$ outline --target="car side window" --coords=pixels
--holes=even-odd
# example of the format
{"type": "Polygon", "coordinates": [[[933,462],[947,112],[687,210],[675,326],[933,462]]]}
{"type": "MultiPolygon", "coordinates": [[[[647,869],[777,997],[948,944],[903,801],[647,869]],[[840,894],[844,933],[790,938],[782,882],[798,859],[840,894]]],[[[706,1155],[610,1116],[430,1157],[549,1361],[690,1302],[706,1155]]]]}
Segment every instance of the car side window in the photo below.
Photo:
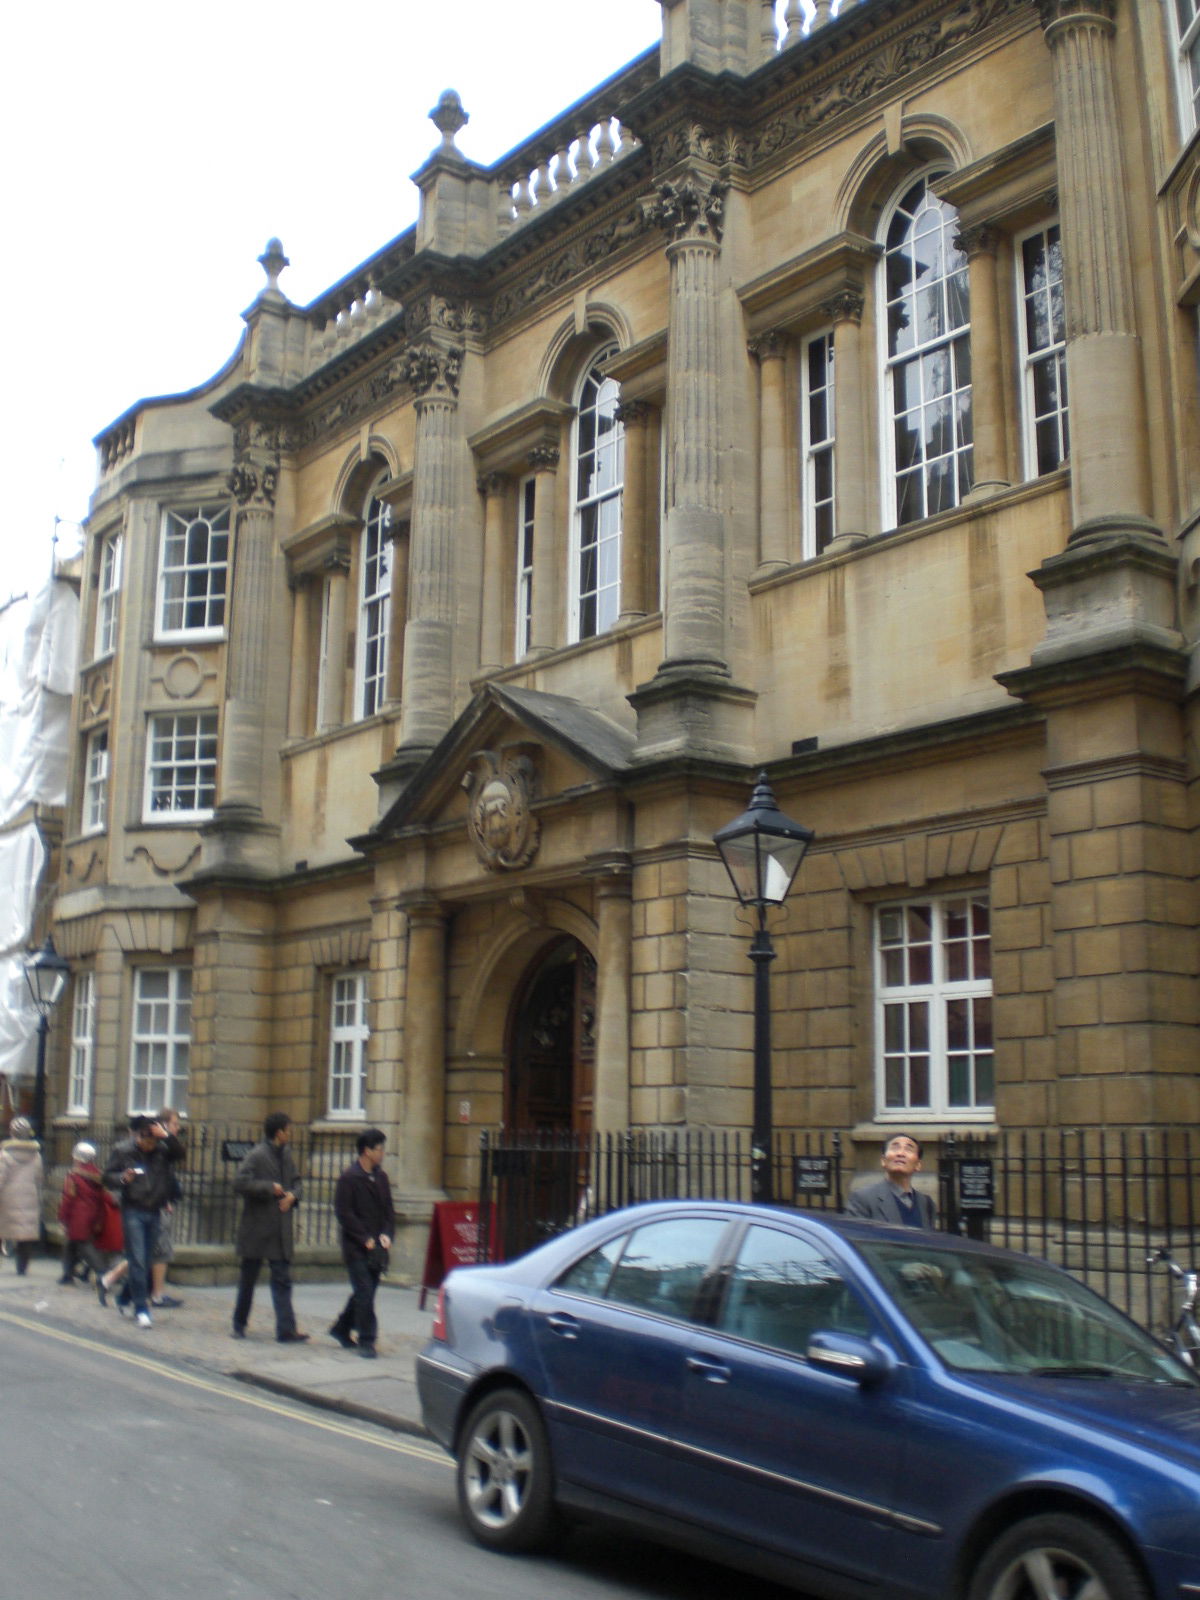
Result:
{"type": "Polygon", "coordinates": [[[606,1299],[671,1317],[690,1319],[696,1296],[727,1223],[717,1217],[681,1217],[648,1224],[632,1232],[609,1283],[606,1299]]]}
{"type": "Polygon", "coordinates": [[[810,1336],[818,1330],[868,1335],[872,1329],[866,1308],[835,1264],[803,1239],[773,1228],[754,1224],[748,1229],[729,1277],[718,1321],[719,1329],[758,1344],[804,1356],[810,1336]]]}
{"type": "Polygon", "coordinates": [[[591,1297],[603,1297],[616,1263],[619,1259],[628,1238],[628,1234],[622,1234],[606,1242],[577,1261],[556,1281],[555,1288],[591,1297]]]}

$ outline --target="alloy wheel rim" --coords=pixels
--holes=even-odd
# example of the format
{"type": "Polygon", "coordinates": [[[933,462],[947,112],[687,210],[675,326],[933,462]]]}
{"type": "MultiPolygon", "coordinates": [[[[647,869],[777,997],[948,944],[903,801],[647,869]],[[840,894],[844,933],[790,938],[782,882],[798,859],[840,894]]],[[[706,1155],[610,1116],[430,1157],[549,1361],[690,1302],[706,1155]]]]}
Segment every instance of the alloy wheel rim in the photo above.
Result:
{"type": "Polygon", "coordinates": [[[518,1517],[525,1504],[532,1467],[532,1458],[527,1436],[517,1419],[506,1411],[491,1419],[487,1427],[474,1435],[470,1446],[466,1479],[467,1496],[472,1512],[480,1522],[492,1528],[505,1528],[518,1517]]]}

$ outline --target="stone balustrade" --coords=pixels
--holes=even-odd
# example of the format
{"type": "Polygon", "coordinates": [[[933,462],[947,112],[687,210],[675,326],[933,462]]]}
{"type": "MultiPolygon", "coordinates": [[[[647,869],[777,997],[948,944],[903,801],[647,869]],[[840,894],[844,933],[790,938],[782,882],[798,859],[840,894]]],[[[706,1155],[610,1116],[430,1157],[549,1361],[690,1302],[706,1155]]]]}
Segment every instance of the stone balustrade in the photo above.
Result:
{"type": "Polygon", "coordinates": [[[305,375],[311,373],[335,358],[401,310],[399,304],[384,295],[370,279],[341,286],[341,292],[326,299],[313,309],[307,331],[305,349],[305,375]]]}
{"type": "Polygon", "coordinates": [[[499,172],[499,226],[504,233],[561,200],[566,194],[638,147],[638,142],[629,129],[623,128],[615,114],[593,121],[589,118],[574,130],[560,128],[552,141],[532,148],[527,146],[499,172]],[[527,165],[532,154],[533,165],[527,165]]]}

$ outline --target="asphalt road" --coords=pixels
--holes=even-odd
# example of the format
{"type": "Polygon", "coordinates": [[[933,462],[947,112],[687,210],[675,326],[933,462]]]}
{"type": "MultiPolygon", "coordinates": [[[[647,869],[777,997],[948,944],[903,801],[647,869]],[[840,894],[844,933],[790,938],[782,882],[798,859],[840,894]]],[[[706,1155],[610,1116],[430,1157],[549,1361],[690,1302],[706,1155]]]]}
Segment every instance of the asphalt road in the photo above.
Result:
{"type": "Polygon", "coordinates": [[[273,1398],[220,1378],[0,1311],[0,1600],[329,1600],[346,1593],[431,1600],[696,1600],[797,1600],[789,1591],[610,1532],[579,1529],[553,1558],[500,1558],[480,1549],[461,1531],[455,1509],[451,1463],[436,1446],[273,1398]]]}

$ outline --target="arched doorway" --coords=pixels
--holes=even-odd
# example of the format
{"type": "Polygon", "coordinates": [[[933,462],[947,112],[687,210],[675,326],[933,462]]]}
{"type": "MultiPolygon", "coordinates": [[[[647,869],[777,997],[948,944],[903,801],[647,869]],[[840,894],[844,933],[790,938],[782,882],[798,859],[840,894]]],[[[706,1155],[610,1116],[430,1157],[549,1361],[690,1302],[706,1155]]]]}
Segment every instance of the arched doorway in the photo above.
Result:
{"type": "Polygon", "coordinates": [[[555,1136],[573,1135],[586,1140],[592,1133],[594,1097],[596,962],[590,953],[576,940],[566,936],[538,958],[519,993],[511,1023],[506,1121],[512,1130],[555,1136]]]}

